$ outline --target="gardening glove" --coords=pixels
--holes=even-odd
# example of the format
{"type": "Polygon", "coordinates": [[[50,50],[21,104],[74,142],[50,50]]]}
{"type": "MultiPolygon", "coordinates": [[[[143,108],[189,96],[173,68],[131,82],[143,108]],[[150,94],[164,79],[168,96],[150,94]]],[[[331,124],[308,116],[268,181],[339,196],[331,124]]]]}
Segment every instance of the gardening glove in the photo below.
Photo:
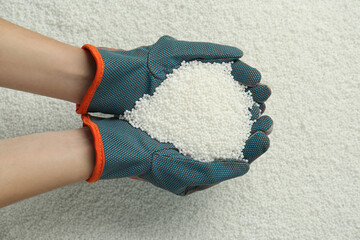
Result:
{"type": "Polygon", "coordinates": [[[133,127],[126,121],[121,120],[117,118],[99,118],[84,114],[82,118],[84,125],[90,128],[93,135],[96,160],[93,172],[87,182],[95,182],[101,179],[107,179],[127,177],[142,179],[151,183],[156,186],[178,195],[186,195],[195,191],[204,189],[226,180],[243,175],[249,170],[249,165],[262,154],[267,151],[269,144],[269,138],[266,136],[271,132],[272,124],[271,118],[267,116],[263,116],[254,123],[251,130],[251,135],[245,145],[243,152],[244,158],[249,162],[232,159],[221,160],[210,162],[200,162],[193,159],[189,156],[185,156],[179,153],[179,152],[172,143],[162,143],[152,138],[147,134],[139,129],[133,127]]]}
{"type": "Polygon", "coordinates": [[[183,61],[191,61],[196,60],[204,62],[229,62],[233,61],[232,68],[232,72],[234,79],[247,86],[249,90],[255,95],[254,100],[259,104],[256,106],[258,113],[263,113],[265,109],[265,102],[271,93],[270,89],[265,85],[259,84],[261,77],[260,73],[256,69],[249,66],[238,59],[243,55],[242,51],[235,47],[203,42],[195,42],[179,41],[169,36],[163,36],[154,45],[141,47],[128,51],[105,48],[97,48],[91,45],[84,45],[82,49],[87,49],[92,54],[97,66],[95,77],[91,85],[81,103],[77,105],[77,113],[84,114],[88,112],[99,112],[118,115],[122,115],[125,110],[131,110],[134,106],[136,101],[140,99],[144,94],[152,95],[157,87],[159,86],[169,73],[180,66],[183,61]]]}

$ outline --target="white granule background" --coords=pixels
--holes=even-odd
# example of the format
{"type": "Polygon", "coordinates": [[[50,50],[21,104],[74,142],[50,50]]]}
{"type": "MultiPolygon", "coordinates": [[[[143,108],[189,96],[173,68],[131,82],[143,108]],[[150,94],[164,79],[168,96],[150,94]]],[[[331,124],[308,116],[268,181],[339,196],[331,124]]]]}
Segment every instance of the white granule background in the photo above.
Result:
{"type": "Polygon", "coordinates": [[[250,91],[245,92],[246,87],[235,80],[232,75],[231,63],[204,63],[197,61],[183,62],[179,68],[174,70],[155,91],[152,96],[146,94],[138,101],[133,109],[125,112],[123,118],[133,126],[146,132],[153,138],[161,142],[168,142],[173,143],[180,153],[191,156],[195,160],[206,162],[223,159],[237,159],[244,160],[242,151],[249,136],[253,122],[249,110],[254,104],[250,91]]]}
{"type": "MultiPolygon", "coordinates": [[[[266,114],[274,120],[274,129],[270,136],[270,149],[251,164],[250,170],[246,175],[224,182],[206,190],[181,198],[153,186],[129,179],[99,181],[92,184],[82,181],[14,204],[0,209],[0,239],[52,240],[71,239],[156,239],[160,240],[229,239],[263,240],[268,239],[355,240],[360,238],[360,121],[360,23],[360,0],[339,1],[285,0],[258,1],[250,0],[197,1],[141,0],[82,0],[74,1],[68,0],[40,1],[0,0],[0,17],[60,41],[79,47],[86,43],[102,46],[130,50],[140,46],[153,44],[165,33],[179,40],[212,42],[238,47],[245,52],[242,61],[259,69],[263,78],[261,82],[271,87],[272,95],[266,102],[266,114]]],[[[81,127],[82,122],[74,110],[74,103],[0,87],[0,138],[6,139],[34,133],[72,129],[81,127]]],[[[0,38],[6,35],[0,31],[0,38]]],[[[6,177],[0,173],[2,181],[6,177]]]]}

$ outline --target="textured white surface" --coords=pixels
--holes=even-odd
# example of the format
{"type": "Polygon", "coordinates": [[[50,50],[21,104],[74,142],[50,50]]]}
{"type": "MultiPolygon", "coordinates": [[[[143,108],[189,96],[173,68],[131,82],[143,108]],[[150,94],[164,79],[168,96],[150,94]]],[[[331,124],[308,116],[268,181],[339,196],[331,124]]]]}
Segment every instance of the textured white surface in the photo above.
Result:
{"type": "Polygon", "coordinates": [[[245,91],[246,87],[235,80],[231,73],[232,69],[231,63],[203,63],[199,61],[186,62],[184,61],[179,68],[175,69],[171,74],[167,74],[166,79],[155,90],[153,95],[145,95],[137,101],[134,108],[125,112],[123,117],[133,126],[146,132],[153,138],[161,142],[168,142],[173,143],[180,153],[190,156],[197,161],[208,162],[221,159],[243,159],[243,150],[246,140],[250,137],[250,133],[253,122],[249,109],[255,104],[250,91],[245,91]]]}
{"type": "MultiPolygon", "coordinates": [[[[14,1],[0,0],[0,16],[23,26],[59,40],[78,46],[84,43],[126,49],[154,43],[160,36],[167,34],[179,39],[214,42],[236,46],[244,51],[244,61],[260,70],[264,82],[271,87],[273,93],[267,104],[266,114],[270,115],[276,124],[270,137],[272,145],[267,153],[253,163],[248,174],[199,193],[184,197],[178,197],[142,182],[127,179],[103,181],[91,184],[79,183],[14,204],[0,210],[0,239],[282,239],[360,239],[360,186],[359,181],[360,131],[359,127],[360,57],[360,1],[325,1],[302,0],[288,1],[204,1],[183,0],[179,1],[160,0],[100,1],[14,1]]],[[[32,133],[81,127],[81,120],[75,113],[75,106],[61,101],[0,88],[0,137],[7,138],[32,133]]]]}

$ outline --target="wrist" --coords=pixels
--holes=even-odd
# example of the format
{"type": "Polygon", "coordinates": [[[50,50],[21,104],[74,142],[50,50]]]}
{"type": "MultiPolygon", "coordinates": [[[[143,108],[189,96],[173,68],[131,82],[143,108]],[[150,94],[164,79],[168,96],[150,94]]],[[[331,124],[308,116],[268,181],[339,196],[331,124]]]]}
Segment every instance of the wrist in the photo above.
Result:
{"type": "Polygon", "coordinates": [[[91,175],[93,171],[95,162],[95,157],[94,142],[93,137],[89,128],[85,126],[84,128],[76,129],[63,132],[62,131],[63,137],[62,141],[64,149],[68,149],[68,152],[73,156],[78,156],[75,158],[70,160],[71,162],[72,168],[74,172],[72,174],[76,179],[73,180],[76,181],[87,180],[91,175]]]}
{"type": "Polygon", "coordinates": [[[68,65],[63,69],[67,69],[69,77],[69,93],[68,100],[75,103],[80,104],[82,101],[92,83],[95,76],[96,69],[96,65],[95,61],[92,56],[87,50],[73,47],[75,48],[69,54],[69,60],[66,65],[68,65]]]}
{"type": "Polygon", "coordinates": [[[36,134],[10,139],[0,140],[0,187],[1,191],[0,198],[0,207],[5,206],[11,203],[61,187],[73,183],[88,179],[93,171],[94,159],[94,151],[92,137],[88,128],[79,129],[60,132],[52,132],[36,134]]]}
{"type": "Polygon", "coordinates": [[[92,72],[91,76],[91,80],[85,88],[83,88],[83,91],[81,95],[83,96],[81,100],[77,102],[76,111],[76,112],[80,114],[84,114],[88,112],[88,109],[94,95],[102,80],[104,72],[105,67],[104,66],[104,61],[101,54],[100,54],[98,49],[91,45],[87,44],[82,47],[82,51],[86,52],[87,56],[89,59],[89,65],[91,66],[92,72]]]}

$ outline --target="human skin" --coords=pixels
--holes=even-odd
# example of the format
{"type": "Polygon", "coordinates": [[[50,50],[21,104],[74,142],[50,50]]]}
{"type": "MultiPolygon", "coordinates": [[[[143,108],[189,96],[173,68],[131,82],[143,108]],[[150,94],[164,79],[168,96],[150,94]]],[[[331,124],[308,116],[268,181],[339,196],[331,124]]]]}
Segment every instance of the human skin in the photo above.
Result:
{"type": "Polygon", "coordinates": [[[21,200],[27,198],[67,185],[84,180],[89,178],[94,167],[94,153],[92,136],[88,128],[84,128],[58,132],[51,132],[36,134],[9,139],[0,140],[0,208],[21,200]]]}
{"type": "MultiPolygon", "coordinates": [[[[93,171],[95,158],[92,134],[88,128],[84,128],[65,131],[36,134],[10,139],[0,140],[0,208],[21,200],[70,184],[88,179],[93,171]]],[[[60,99],[75,103],[80,103],[92,82],[96,69],[96,65],[92,57],[87,51],[55,40],[13,24],[0,18],[0,87],[10,88],[60,99]]]]}

